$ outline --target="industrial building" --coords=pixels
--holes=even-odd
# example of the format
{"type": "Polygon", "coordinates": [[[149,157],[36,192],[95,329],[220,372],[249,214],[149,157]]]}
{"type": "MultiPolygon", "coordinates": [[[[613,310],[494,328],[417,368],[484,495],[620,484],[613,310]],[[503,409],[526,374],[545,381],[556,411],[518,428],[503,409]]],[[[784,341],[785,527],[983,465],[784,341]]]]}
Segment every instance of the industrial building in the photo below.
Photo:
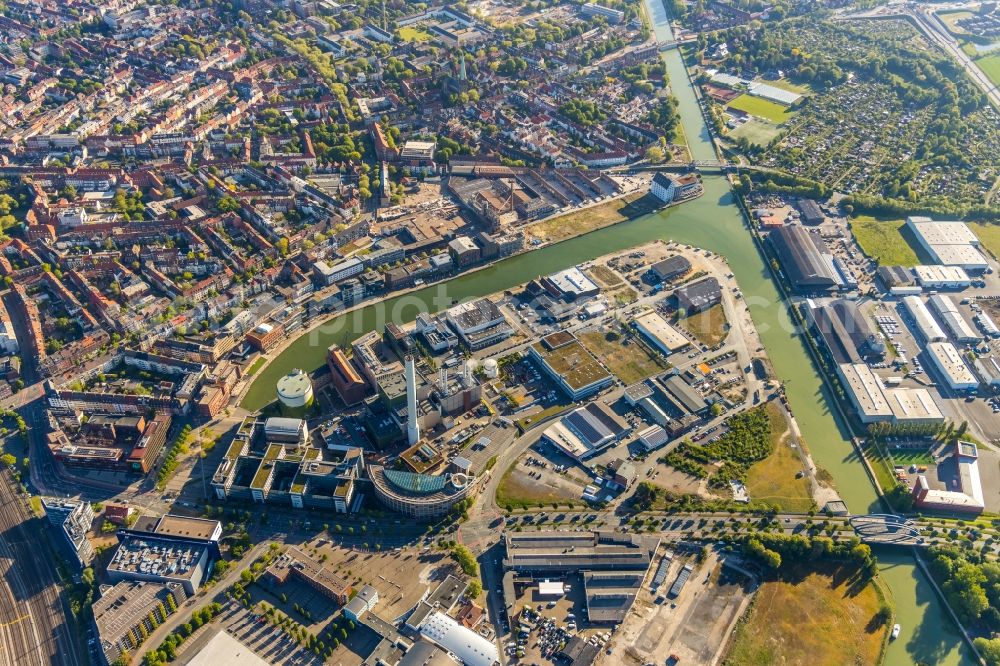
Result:
{"type": "Polygon", "coordinates": [[[496,304],[485,297],[474,301],[458,305],[446,311],[446,320],[468,349],[475,351],[498,343],[510,337],[514,331],[496,304]]]}
{"type": "Polygon", "coordinates": [[[99,598],[93,602],[91,609],[94,631],[99,642],[100,654],[105,665],[114,664],[123,654],[135,652],[150,633],[178,609],[189,597],[181,585],[174,583],[160,584],[132,580],[119,582],[112,586],[106,585],[101,587],[99,598]]]}
{"type": "Polygon", "coordinates": [[[528,347],[529,355],[562,389],[572,400],[577,401],[594,394],[613,383],[613,376],[572,334],[564,331],[557,331],[546,336],[528,347]]]}
{"type": "Polygon", "coordinates": [[[919,285],[912,269],[908,267],[900,266],[880,266],[875,273],[885,289],[895,296],[901,296],[919,294],[923,288],[919,285]]]}
{"type": "Polygon", "coordinates": [[[356,496],[357,482],[364,476],[365,464],[362,449],[355,447],[345,447],[341,450],[324,452],[310,445],[307,435],[303,436],[306,423],[295,419],[278,419],[273,417],[264,421],[248,416],[241,425],[212,478],[211,485],[219,500],[235,499],[263,503],[288,504],[295,508],[311,507],[347,513],[359,503],[360,495],[356,496]]]}
{"type": "Polygon", "coordinates": [[[689,346],[690,342],[682,333],[668,323],[664,317],[656,311],[650,310],[634,318],[632,323],[636,328],[649,342],[655,348],[665,355],[668,356],[689,346]]]}
{"type": "Polygon", "coordinates": [[[964,289],[970,286],[972,281],[968,274],[963,268],[956,266],[932,265],[920,265],[913,267],[912,271],[923,290],[948,289],[964,289]]]}
{"type": "Polygon", "coordinates": [[[554,298],[572,302],[583,300],[598,295],[600,290],[596,283],[584,274],[581,269],[575,266],[544,277],[540,279],[541,286],[554,298]]]}
{"type": "Polygon", "coordinates": [[[682,310],[689,314],[703,311],[721,303],[722,287],[716,278],[708,277],[698,281],[681,287],[675,290],[674,296],[678,310],[682,310]]]}
{"type": "Polygon", "coordinates": [[[653,264],[650,268],[650,273],[658,282],[670,281],[686,275],[692,270],[692,266],[689,260],[685,257],[681,255],[674,255],[653,264]]]}
{"type": "Polygon", "coordinates": [[[934,318],[922,299],[917,296],[905,296],[902,300],[902,304],[912,321],[924,342],[928,343],[945,341],[947,337],[945,333],[934,318]]]}
{"type": "Polygon", "coordinates": [[[630,426],[601,402],[592,402],[570,412],[548,427],[542,435],[543,439],[576,460],[581,461],[594,455],[621,440],[631,432],[630,426]]]}
{"type": "Polygon", "coordinates": [[[506,532],[504,536],[505,556],[503,562],[504,569],[525,580],[538,580],[581,575],[589,622],[597,623],[620,624],[634,601],[659,543],[656,537],[616,532],[506,532]]]}
{"type": "Polygon", "coordinates": [[[854,407],[860,421],[865,424],[876,422],[887,422],[895,424],[916,424],[939,423],[944,421],[944,417],[930,393],[926,388],[887,387],[881,379],[866,363],[844,363],[837,366],[838,374],[849,399],[854,407]]]}
{"type": "Polygon", "coordinates": [[[955,342],[962,344],[979,343],[983,337],[977,333],[965,319],[958,307],[950,296],[943,294],[936,294],[929,297],[929,303],[931,307],[941,320],[955,342]]]}
{"type": "Polygon", "coordinates": [[[975,444],[961,440],[955,443],[954,460],[957,470],[956,478],[958,490],[934,489],[924,474],[918,476],[911,493],[916,508],[944,511],[952,511],[979,514],[986,508],[978,463],[978,450],[975,444]]]}
{"type": "Polygon", "coordinates": [[[778,227],[767,235],[767,239],[776,254],[789,283],[794,289],[802,291],[829,291],[843,288],[847,284],[843,272],[837,265],[837,261],[819,236],[798,226],[778,227]]]}
{"type": "Polygon", "coordinates": [[[881,335],[875,332],[855,302],[839,298],[824,305],[811,305],[807,310],[807,314],[815,330],[824,342],[836,363],[855,363],[864,358],[880,358],[885,354],[886,348],[885,342],[881,335]]]}
{"type": "Polygon", "coordinates": [[[988,269],[988,262],[980,250],[980,242],[965,222],[953,221],[935,221],[927,217],[911,216],[906,219],[906,224],[925,252],[932,257],[936,264],[959,267],[968,272],[980,273],[988,269]]]}
{"type": "Polygon", "coordinates": [[[961,355],[953,344],[946,342],[931,342],[926,347],[927,357],[939,376],[949,388],[955,391],[971,391],[977,389],[979,384],[978,380],[962,359],[961,355]]]}
{"type": "Polygon", "coordinates": [[[331,382],[344,404],[349,406],[357,404],[364,400],[367,390],[367,385],[355,367],[351,363],[338,345],[334,344],[328,348],[327,357],[327,363],[331,376],[331,382]]]}
{"type": "Polygon", "coordinates": [[[42,498],[42,505],[49,523],[60,532],[66,545],[79,566],[83,568],[88,567],[93,560],[95,552],[86,535],[93,523],[94,513],[90,502],[84,501],[76,501],[58,498],[42,498]]]}

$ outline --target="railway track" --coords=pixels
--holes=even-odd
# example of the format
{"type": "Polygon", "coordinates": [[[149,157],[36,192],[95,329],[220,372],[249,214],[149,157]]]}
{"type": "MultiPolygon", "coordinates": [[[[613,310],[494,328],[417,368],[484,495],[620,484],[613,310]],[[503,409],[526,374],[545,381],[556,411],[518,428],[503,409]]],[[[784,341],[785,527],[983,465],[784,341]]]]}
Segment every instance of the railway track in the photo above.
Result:
{"type": "Polygon", "coordinates": [[[38,538],[36,530],[44,528],[31,514],[18,494],[16,483],[5,469],[0,474],[0,666],[77,666],[81,663],[57,584],[54,567],[38,538]]]}

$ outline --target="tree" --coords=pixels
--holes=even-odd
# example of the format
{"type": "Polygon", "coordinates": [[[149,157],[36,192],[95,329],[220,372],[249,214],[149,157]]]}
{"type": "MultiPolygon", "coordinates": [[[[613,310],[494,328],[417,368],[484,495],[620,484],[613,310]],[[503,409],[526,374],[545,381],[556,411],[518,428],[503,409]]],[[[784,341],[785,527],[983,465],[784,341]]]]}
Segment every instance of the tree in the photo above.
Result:
{"type": "Polygon", "coordinates": [[[988,638],[980,637],[974,640],[974,645],[989,666],[1000,666],[1000,638],[986,639],[988,638]]]}
{"type": "Polygon", "coordinates": [[[646,150],[645,155],[646,160],[652,163],[659,163],[664,161],[665,157],[663,149],[658,146],[651,146],[646,150]]]}
{"type": "Polygon", "coordinates": [[[470,581],[467,591],[467,594],[470,598],[475,599],[479,597],[482,592],[482,582],[477,578],[470,581]]]}

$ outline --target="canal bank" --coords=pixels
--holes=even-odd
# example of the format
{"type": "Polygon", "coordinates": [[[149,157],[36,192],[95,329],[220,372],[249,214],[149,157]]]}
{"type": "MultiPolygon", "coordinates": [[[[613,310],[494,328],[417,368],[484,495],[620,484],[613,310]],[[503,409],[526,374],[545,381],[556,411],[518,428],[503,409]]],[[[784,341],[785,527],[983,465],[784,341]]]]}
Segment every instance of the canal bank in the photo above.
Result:
{"type": "MultiPolygon", "coordinates": [[[[324,364],[326,349],[332,342],[344,346],[367,331],[375,330],[388,321],[411,322],[419,312],[441,310],[453,301],[495,293],[543,275],[616,251],[659,239],[674,240],[725,255],[740,286],[777,377],[784,383],[790,406],[815,463],[828,472],[852,512],[863,513],[879,509],[875,491],[850,444],[846,427],[833,416],[828,406],[834,404],[790,318],[724,177],[704,176],[704,195],[698,200],[526,253],[438,285],[386,300],[334,318],[294,342],[258,374],[242,405],[255,410],[274,400],[276,380],[295,367],[314,368],[324,364]]],[[[903,633],[888,649],[886,664],[961,664],[966,658],[959,635],[909,554],[886,553],[885,576],[892,591],[903,633]]],[[[664,56],[690,151],[694,160],[712,160],[716,158],[710,134],[678,50],[665,52],[664,56]]],[[[670,38],[669,24],[660,0],[646,0],[658,39],[670,38]]]]}

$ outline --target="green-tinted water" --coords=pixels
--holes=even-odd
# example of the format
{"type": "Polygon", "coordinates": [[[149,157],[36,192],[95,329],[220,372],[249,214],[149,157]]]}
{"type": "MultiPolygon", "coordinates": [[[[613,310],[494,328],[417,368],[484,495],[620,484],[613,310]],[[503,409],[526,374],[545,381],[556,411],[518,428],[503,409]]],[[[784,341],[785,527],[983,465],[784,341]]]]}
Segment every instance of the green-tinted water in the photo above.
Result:
{"type": "MultiPolygon", "coordinates": [[[[411,322],[419,311],[438,311],[452,302],[504,290],[536,277],[616,251],[659,239],[673,240],[708,249],[726,257],[738,281],[778,377],[784,382],[791,407],[815,462],[830,472],[840,493],[855,514],[878,509],[876,495],[840,424],[828,407],[830,399],[800,338],[794,335],[787,310],[781,302],[724,177],[704,177],[705,195],[696,200],[661,212],[505,260],[480,271],[337,317],[294,343],[262,371],[243,401],[244,408],[259,409],[274,399],[276,380],[295,367],[314,368],[323,364],[327,346],[335,342],[343,346],[367,331],[379,329],[385,321],[411,322]]],[[[965,656],[940,604],[908,555],[880,554],[886,578],[892,588],[904,635],[891,647],[887,664],[910,664],[920,660],[930,663],[959,664],[965,656]]],[[[693,158],[699,161],[716,159],[710,137],[678,51],[669,51],[664,56],[693,158]]],[[[664,42],[672,38],[660,0],[646,0],[658,37],[664,42]]]]}

